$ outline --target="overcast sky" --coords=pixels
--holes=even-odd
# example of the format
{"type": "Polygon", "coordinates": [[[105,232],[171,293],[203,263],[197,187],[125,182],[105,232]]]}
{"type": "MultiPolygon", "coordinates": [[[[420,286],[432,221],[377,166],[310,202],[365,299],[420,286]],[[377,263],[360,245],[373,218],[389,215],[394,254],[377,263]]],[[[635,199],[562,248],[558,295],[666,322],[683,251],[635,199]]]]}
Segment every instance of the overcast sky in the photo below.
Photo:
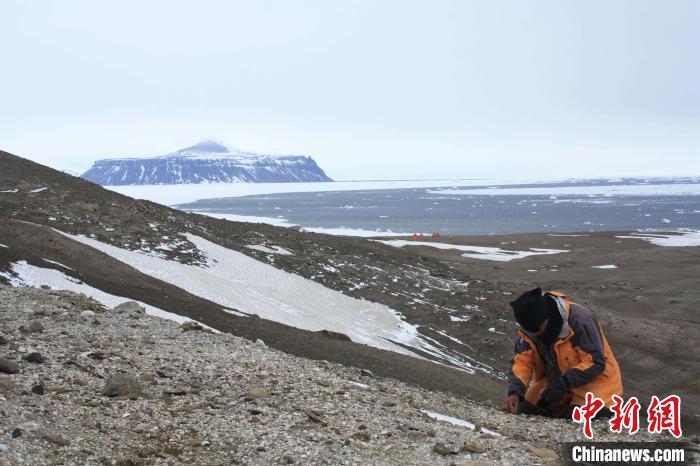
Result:
{"type": "Polygon", "coordinates": [[[484,177],[566,177],[700,174],[700,1],[508,1],[229,1],[47,1],[3,0],[0,4],[0,148],[58,168],[85,169],[98,158],[161,155],[212,137],[246,151],[311,154],[334,179],[382,179],[484,177]]]}

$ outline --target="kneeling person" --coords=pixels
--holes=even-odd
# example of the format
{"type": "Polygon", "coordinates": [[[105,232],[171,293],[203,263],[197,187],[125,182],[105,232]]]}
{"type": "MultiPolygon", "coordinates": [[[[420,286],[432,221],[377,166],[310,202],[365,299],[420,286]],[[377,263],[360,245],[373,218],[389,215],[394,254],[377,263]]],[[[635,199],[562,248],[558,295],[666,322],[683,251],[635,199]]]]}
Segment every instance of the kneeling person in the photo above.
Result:
{"type": "Polygon", "coordinates": [[[570,417],[575,405],[584,405],[586,392],[590,392],[604,401],[607,409],[612,403],[612,395],[622,395],[623,388],[619,366],[604,335],[598,319],[592,311],[573,302],[570,298],[559,292],[543,292],[538,288],[524,294],[511,303],[517,321],[522,328],[518,333],[508,381],[508,395],[502,407],[510,413],[537,414],[555,417],[570,417]]]}

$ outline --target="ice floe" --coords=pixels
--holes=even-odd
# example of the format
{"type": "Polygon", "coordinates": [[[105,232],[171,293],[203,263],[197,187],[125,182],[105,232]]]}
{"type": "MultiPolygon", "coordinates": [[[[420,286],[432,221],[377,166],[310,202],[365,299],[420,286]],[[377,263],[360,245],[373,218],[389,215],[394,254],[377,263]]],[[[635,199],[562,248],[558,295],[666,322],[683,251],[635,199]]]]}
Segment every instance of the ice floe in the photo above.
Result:
{"type": "Polygon", "coordinates": [[[467,251],[460,256],[471,258],[486,260],[505,262],[530,256],[556,254],[570,252],[567,250],[532,248],[526,251],[518,251],[506,250],[496,247],[472,246],[443,243],[406,240],[376,240],[384,244],[400,248],[406,246],[426,246],[446,250],[452,249],[456,250],[467,251]]]}

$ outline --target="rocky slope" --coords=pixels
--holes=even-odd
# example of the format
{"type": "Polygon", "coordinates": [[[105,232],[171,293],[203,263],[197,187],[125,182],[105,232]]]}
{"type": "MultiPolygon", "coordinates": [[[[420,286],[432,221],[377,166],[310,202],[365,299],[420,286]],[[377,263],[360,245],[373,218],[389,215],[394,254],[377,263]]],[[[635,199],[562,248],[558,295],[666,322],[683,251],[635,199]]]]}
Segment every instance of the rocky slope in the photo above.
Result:
{"type": "MultiPolygon", "coordinates": [[[[214,334],[197,327],[148,316],[134,303],[108,309],[81,294],[28,288],[0,287],[0,372],[0,464],[338,464],[361,463],[388,464],[508,464],[558,463],[561,459],[558,442],[579,439],[581,427],[561,421],[532,417],[506,415],[487,405],[443,393],[425,390],[388,378],[375,377],[361,368],[299,358],[226,333],[214,334]],[[434,412],[453,417],[451,422],[434,419],[434,412]]],[[[611,439],[603,424],[595,424],[597,440],[611,439]]],[[[631,440],[649,440],[648,434],[637,434],[631,440]]]]}
{"type": "MultiPolygon", "coordinates": [[[[434,389],[441,389],[486,400],[501,398],[503,388],[502,371],[512,348],[511,336],[515,328],[509,321],[506,306],[509,295],[485,282],[455,271],[448,263],[414,256],[409,252],[358,238],[341,238],[264,225],[225,221],[183,212],[146,201],[138,201],[6,153],[0,153],[0,192],[0,211],[5,218],[0,224],[0,238],[9,248],[0,248],[0,272],[12,273],[12,265],[21,260],[38,267],[53,269],[113,295],[128,297],[248,338],[263,338],[272,346],[301,356],[326,359],[348,364],[364,361],[374,372],[434,389]],[[468,377],[461,371],[384,351],[260,319],[248,319],[222,312],[221,306],[154,279],[107,256],[58,234],[54,230],[86,236],[117,247],[192,265],[202,264],[203,254],[182,234],[190,233],[350,296],[384,304],[398,311],[428,339],[464,365],[478,361],[480,370],[468,377]],[[279,246],[294,253],[289,255],[272,254],[259,247],[266,246],[279,246]],[[453,316],[465,316],[461,322],[453,321],[453,316]],[[489,332],[490,328],[503,329],[503,333],[489,332]]],[[[434,355],[424,353],[427,360],[435,360],[434,355]]]]}
{"type": "Polygon", "coordinates": [[[311,157],[298,155],[266,155],[244,152],[229,148],[222,144],[214,141],[203,141],[195,145],[164,156],[145,158],[106,159],[96,161],[91,168],[81,176],[85,179],[101,185],[172,184],[205,183],[221,182],[225,183],[240,182],[311,182],[332,181],[311,157]]]}

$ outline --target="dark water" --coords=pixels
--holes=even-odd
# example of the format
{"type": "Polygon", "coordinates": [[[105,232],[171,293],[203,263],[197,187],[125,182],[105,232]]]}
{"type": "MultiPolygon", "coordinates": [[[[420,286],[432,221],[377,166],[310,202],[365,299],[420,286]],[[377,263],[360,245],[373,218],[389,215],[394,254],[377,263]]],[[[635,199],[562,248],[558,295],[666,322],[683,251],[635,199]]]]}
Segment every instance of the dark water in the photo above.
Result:
{"type": "MultiPolygon", "coordinates": [[[[438,194],[428,193],[442,188],[405,189],[309,193],[292,193],[203,200],[179,206],[184,209],[251,216],[282,217],[292,223],[306,227],[347,228],[411,233],[415,232],[449,234],[507,234],[512,233],[655,229],[673,230],[679,228],[700,229],[700,195],[606,195],[526,195],[522,194],[504,195],[438,194]]],[[[557,188],[575,186],[599,186],[629,184],[639,184],[638,179],[612,182],[596,181],[526,185],[520,187],[552,188],[555,194],[557,188]]],[[[698,180],[666,180],[656,182],[645,180],[645,184],[671,185],[680,182],[697,184],[698,180]]]]}

